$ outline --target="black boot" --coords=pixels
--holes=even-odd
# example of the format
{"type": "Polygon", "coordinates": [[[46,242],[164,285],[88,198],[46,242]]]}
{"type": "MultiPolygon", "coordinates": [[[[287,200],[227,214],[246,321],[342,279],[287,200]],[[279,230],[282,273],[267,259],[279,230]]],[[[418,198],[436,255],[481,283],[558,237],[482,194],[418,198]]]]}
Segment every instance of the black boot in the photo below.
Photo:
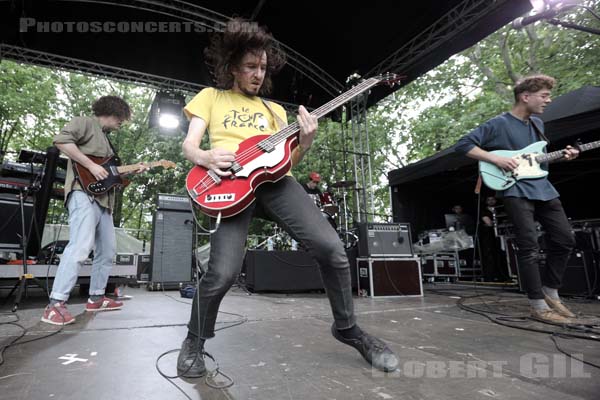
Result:
{"type": "Polygon", "coordinates": [[[390,348],[381,340],[363,331],[362,331],[360,336],[355,338],[344,338],[333,323],[331,331],[333,335],[338,341],[356,348],[366,361],[370,363],[376,369],[386,372],[391,372],[397,369],[399,363],[397,358],[390,348]]]}
{"type": "Polygon", "coordinates": [[[204,340],[202,339],[192,338],[186,337],[181,346],[181,348],[177,362],[177,371],[179,376],[189,378],[194,378],[201,377],[206,374],[206,369],[203,354],[203,350],[204,340]]]}

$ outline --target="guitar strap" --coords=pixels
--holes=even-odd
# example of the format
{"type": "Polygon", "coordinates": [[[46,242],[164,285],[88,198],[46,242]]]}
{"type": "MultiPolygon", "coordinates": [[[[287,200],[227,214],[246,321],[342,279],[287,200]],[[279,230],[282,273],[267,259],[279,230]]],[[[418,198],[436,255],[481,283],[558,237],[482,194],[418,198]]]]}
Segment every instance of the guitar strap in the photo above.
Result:
{"type": "Polygon", "coordinates": [[[540,138],[545,141],[549,144],[550,142],[548,138],[546,136],[537,125],[532,118],[529,118],[529,120],[534,129],[540,138]]]}
{"type": "Polygon", "coordinates": [[[284,128],[288,125],[285,121],[274,112],[269,102],[261,98],[261,100],[266,107],[274,118],[276,123],[277,129],[280,130],[284,128]]]}
{"type": "Polygon", "coordinates": [[[108,134],[105,134],[107,140],[110,147],[113,152],[115,162],[117,166],[120,166],[122,163],[120,158],[110,139],[108,134]]]}

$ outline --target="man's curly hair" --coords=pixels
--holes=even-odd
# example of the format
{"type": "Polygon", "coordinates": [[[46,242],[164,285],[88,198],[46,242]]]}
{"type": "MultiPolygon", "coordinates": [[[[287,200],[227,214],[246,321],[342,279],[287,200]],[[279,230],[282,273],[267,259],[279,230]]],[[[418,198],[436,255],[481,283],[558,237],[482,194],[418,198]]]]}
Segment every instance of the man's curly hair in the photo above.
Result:
{"type": "Polygon", "coordinates": [[[517,82],[513,90],[514,94],[515,102],[519,102],[519,97],[522,93],[527,92],[534,93],[544,89],[552,90],[555,84],[556,84],[556,80],[554,78],[547,75],[539,74],[524,77],[517,82]]]}
{"type": "Polygon", "coordinates": [[[272,91],[272,83],[271,76],[282,68],[285,63],[285,55],[271,34],[267,30],[256,23],[239,18],[235,18],[228,22],[223,32],[215,35],[211,38],[210,45],[203,51],[208,64],[212,69],[217,87],[221,89],[229,89],[233,87],[234,79],[232,72],[235,68],[239,67],[242,59],[248,52],[260,55],[265,51],[267,56],[267,71],[259,94],[266,95],[272,91]]]}
{"type": "Polygon", "coordinates": [[[103,96],[96,100],[92,105],[92,110],[95,116],[114,116],[122,120],[129,120],[131,117],[131,110],[129,105],[121,98],[117,96],[103,96]]]}

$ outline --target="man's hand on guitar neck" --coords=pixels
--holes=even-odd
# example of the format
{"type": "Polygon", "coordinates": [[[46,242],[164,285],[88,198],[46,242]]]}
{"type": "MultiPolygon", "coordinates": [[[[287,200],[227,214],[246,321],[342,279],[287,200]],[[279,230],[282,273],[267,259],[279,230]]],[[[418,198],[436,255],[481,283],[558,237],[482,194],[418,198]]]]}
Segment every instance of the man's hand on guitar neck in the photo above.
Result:
{"type": "Polygon", "coordinates": [[[574,159],[578,157],[579,153],[579,150],[569,145],[563,150],[562,151],[564,155],[564,159],[569,161],[574,159]]]}
{"type": "Polygon", "coordinates": [[[299,106],[299,112],[297,118],[298,123],[300,130],[299,139],[299,143],[303,149],[308,150],[311,146],[318,127],[318,122],[317,118],[313,116],[308,112],[304,106],[299,106]]]}

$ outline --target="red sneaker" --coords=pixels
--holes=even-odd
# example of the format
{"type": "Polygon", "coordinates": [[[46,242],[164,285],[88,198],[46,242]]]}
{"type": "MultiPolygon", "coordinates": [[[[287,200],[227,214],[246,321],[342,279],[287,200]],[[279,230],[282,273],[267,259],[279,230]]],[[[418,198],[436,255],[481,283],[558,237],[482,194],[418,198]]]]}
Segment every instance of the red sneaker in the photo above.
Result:
{"type": "Polygon", "coordinates": [[[57,302],[52,306],[48,305],[45,309],[41,321],[47,323],[55,325],[65,325],[70,324],[75,322],[75,319],[66,308],[65,302],[57,302]]]}
{"type": "Polygon", "coordinates": [[[123,304],[122,302],[116,301],[107,297],[102,297],[104,298],[97,300],[99,301],[94,302],[89,298],[86,307],[86,311],[91,312],[116,310],[122,308],[123,304]]]}

